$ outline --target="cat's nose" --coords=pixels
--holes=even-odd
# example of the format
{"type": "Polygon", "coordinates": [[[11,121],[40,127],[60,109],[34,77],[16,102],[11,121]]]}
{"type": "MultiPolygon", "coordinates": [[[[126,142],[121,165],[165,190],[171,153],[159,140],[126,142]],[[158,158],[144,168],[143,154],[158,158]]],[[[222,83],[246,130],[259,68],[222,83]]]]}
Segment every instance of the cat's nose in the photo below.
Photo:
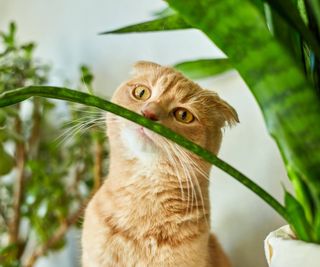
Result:
{"type": "Polygon", "coordinates": [[[143,116],[153,121],[158,121],[159,119],[157,115],[152,111],[148,109],[143,109],[141,112],[143,116]]]}
{"type": "Polygon", "coordinates": [[[153,101],[151,102],[145,103],[145,104],[141,109],[141,114],[145,117],[151,120],[155,121],[159,121],[163,118],[164,114],[164,111],[162,107],[159,103],[153,101]]]}

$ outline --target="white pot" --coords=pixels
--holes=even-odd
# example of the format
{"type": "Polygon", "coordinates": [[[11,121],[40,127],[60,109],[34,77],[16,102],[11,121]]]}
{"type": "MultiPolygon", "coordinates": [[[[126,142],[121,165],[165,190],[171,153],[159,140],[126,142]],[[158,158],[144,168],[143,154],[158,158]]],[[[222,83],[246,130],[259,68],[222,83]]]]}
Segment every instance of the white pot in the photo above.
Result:
{"type": "Polygon", "coordinates": [[[320,245],[309,243],[303,242],[305,241],[296,240],[295,236],[288,225],[286,225],[273,232],[270,233],[265,240],[264,244],[265,248],[265,253],[269,266],[270,267],[320,267],[320,245]]]}

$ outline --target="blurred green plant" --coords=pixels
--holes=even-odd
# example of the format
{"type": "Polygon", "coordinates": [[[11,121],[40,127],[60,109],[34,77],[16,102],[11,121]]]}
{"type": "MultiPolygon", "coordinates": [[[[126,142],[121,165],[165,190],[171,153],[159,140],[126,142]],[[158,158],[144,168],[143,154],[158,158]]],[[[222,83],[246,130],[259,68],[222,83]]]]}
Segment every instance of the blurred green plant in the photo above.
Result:
{"type": "Polygon", "coordinates": [[[193,61],[182,62],[176,65],[177,69],[194,78],[201,78],[220,73],[232,68],[236,69],[246,82],[257,101],[263,113],[270,135],[275,139],[287,168],[287,172],[295,191],[295,197],[285,191],[285,209],[288,216],[287,220],[291,225],[298,238],[310,242],[320,243],[320,106],[320,6],[319,1],[305,0],[220,0],[205,0],[201,1],[191,0],[167,0],[169,7],[158,13],[154,21],[145,22],[110,31],[105,33],[121,33],[138,32],[194,28],[201,30],[225,53],[228,59],[197,59],[193,61]],[[175,23],[173,29],[169,23],[173,18],[180,23],[181,28],[175,23]],[[161,21],[163,25],[153,23],[161,21]]]}
{"type": "MultiPolygon", "coordinates": [[[[45,255],[49,252],[63,248],[66,242],[66,233],[70,227],[77,224],[92,190],[96,190],[100,186],[102,178],[105,174],[108,153],[105,144],[105,134],[99,126],[104,120],[101,114],[88,108],[72,103],[68,103],[64,106],[59,106],[56,102],[43,98],[35,97],[24,103],[0,109],[0,266],[8,267],[19,266],[32,267],[38,258],[45,255]],[[61,124],[66,124],[63,130],[61,124]]],[[[10,91],[15,88],[35,84],[46,84],[49,76],[49,67],[36,59],[34,55],[35,43],[18,44],[16,37],[16,25],[11,22],[8,32],[0,32],[3,50],[0,54],[0,94],[10,91]]],[[[92,93],[92,86],[93,76],[88,66],[80,66],[81,84],[92,93]]]]}

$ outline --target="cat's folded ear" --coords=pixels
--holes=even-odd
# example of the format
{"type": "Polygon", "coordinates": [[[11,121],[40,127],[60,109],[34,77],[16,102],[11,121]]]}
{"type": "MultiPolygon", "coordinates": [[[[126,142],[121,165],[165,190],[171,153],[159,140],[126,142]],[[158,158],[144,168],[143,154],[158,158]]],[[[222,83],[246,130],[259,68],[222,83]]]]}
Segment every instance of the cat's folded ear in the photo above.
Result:
{"type": "Polygon", "coordinates": [[[151,71],[152,71],[161,67],[162,66],[158,64],[153,62],[147,61],[138,61],[133,65],[133,69],[131,73],[134,76],[140,73],[151,71]]]}
{"type": "Polygon", "coordinates": [[[222,116],[226,124],[231,127],[232,126],[236,125],[235,124],[240,122],[239,119],[238,115],[235,109],[225,101],[218,97],[217,102],[217,106],[219,109],[220,113],[222,116]]]}
{"type": "Polygon", "coordinates": [[[215,109],[217,109],[219,115],[223,121],[224,124],[230,126],[230,127],[235,125],[235,124],[240,122],[239,119],[238,115],[235,109],[229,104],[218,96],[218,94],[210,92],[214,100],[214,105],[215,109]]]}

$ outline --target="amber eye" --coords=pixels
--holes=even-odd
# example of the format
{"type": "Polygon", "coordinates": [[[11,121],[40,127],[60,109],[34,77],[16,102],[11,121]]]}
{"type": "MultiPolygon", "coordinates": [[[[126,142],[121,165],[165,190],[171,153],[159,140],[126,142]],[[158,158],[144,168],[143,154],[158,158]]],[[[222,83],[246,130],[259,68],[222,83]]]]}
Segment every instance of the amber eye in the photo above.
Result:
{"type": "Polygon", "coordinates": [[[146,100],[150,98],[151,94],[151,93],[150,89],[144,86],[139,86],[135,87],[133,91],[133,95],[136,99],[141,100],[146,100]]]}
{"type": "Polygon", "coordinates": [[[194,119],[194,118],[193,114],[186,109],[184,108],[178,108],[174,111],[174,115],[176,119],[180,122],[185,123],[187,124],[192,122],[194,119]]]}

